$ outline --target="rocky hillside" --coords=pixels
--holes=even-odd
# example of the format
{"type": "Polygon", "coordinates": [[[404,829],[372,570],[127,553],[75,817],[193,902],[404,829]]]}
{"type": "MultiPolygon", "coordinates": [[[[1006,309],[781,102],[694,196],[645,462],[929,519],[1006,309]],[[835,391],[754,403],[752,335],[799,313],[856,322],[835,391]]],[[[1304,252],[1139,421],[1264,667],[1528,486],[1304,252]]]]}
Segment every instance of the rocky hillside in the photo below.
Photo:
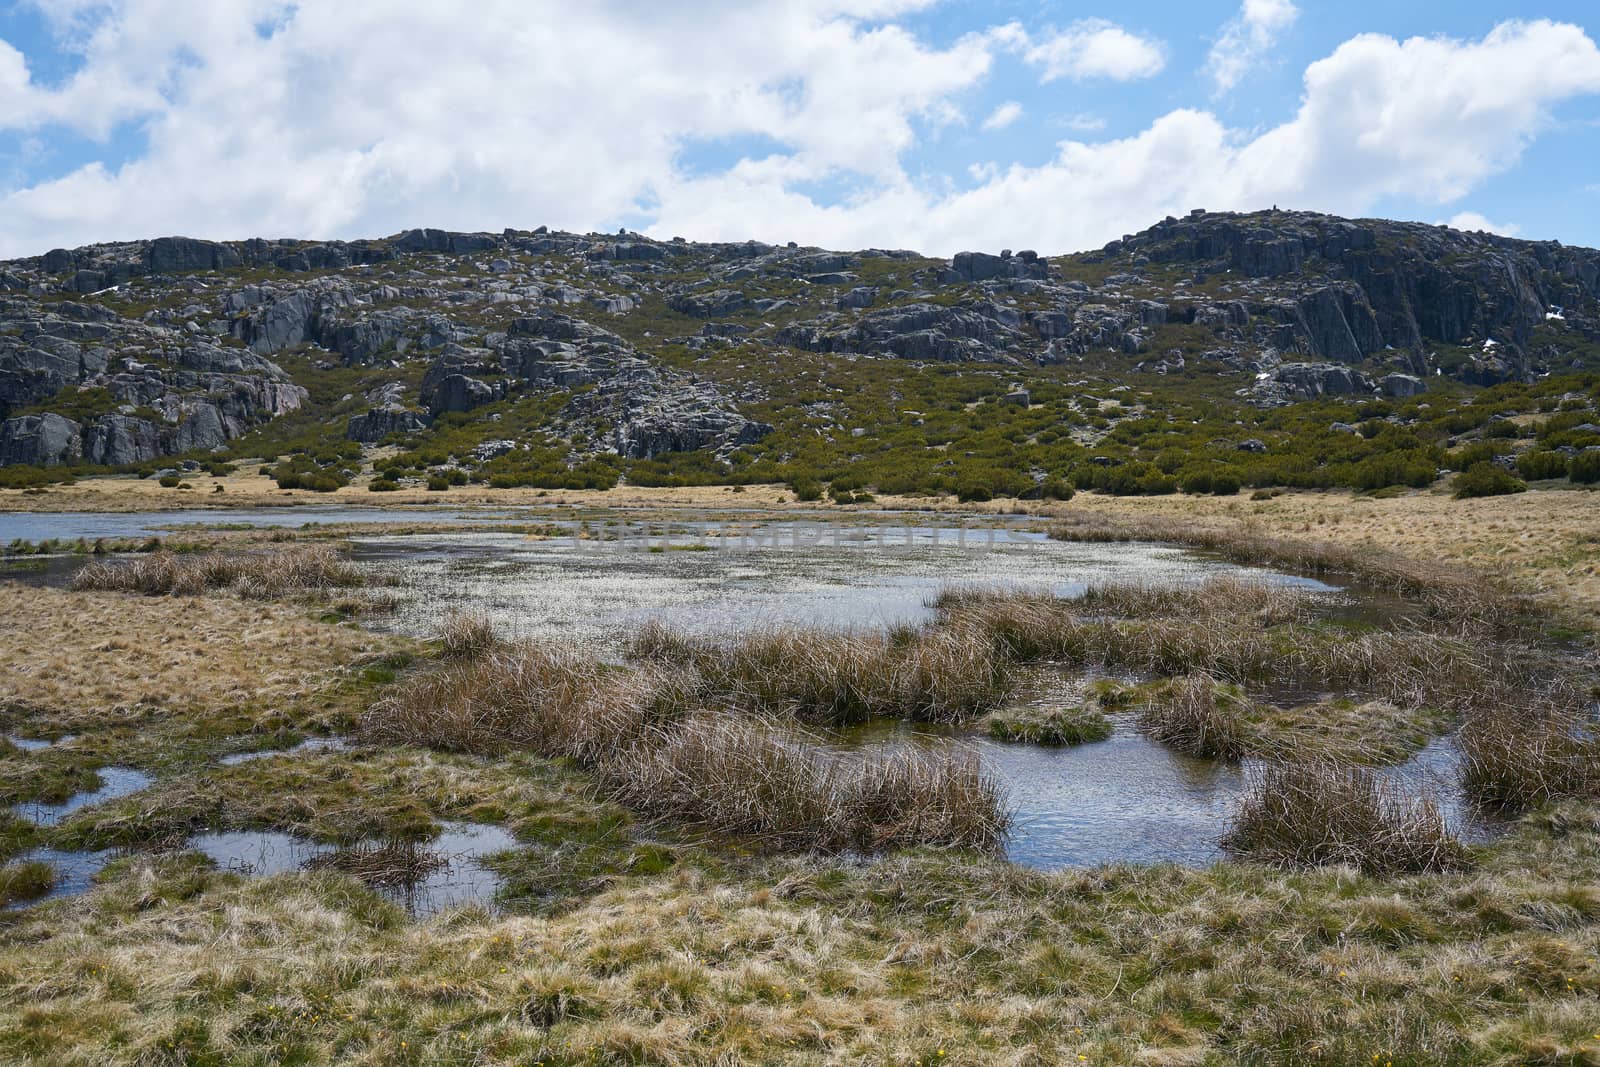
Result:
{"type": "MultiPolygon", "coordinates": [[[[1133,388],[1152,411],[1152,382],[1258,411],[1326,396],[1405,399],[1436,389],[1523,382],[1600,363],[1600,252],[1426,226],[1275,211],[1245,215],[1196,212],[1081,255],[1045,259],[1033,252],[962,253],[945,262],[901,251],[837,252],[753,243],[709,244],[537,231],[461,234],[426,229],[360,242],[160,240],[98,245],[0,264],[0,465],[135,467],[171,455],[264,455],[325,450],[331,440],[407,447],[434,467],[567,471],[641,463],[712,470],[794,459],[814,440],[887,439],[902,427],[928,428],[934,407],[960,414],[987,400],[1031,410],[1050,403],[1077,446],[1102,438],[1107,397],[1133,388]]],[[[925,433],[920,449],[949,447],[925,433]]]]}

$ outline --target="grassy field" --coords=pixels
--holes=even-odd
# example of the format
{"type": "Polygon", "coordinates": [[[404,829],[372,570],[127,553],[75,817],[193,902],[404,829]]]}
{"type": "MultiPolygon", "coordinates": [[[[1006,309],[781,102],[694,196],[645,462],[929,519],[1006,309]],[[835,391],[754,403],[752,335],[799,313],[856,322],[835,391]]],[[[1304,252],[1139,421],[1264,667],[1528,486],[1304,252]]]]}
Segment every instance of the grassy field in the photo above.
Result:
{"type": "MultiPolygon", "coordinates": [[[[72,591],[0,583],[0,701],[8,734],[58,742],[33,752],[0,741],[0,791],[9,802],[63,798],[115,763],[149,772],[153,786],[42,828],[8,816],[0,826],[1,859],[37,844],[128,848],[84,895],[0,914],[0,1061],[33,1063],[800,1064],[1600,1064],[1600,805],[1586,776],[1554,782],[1492,845],[1408,852],[1417,862],[1384,868],[1357,850],[1324,867],[1262,848],[1261,861],[1041,873],[1015,867],[988,850],[922,846],[904,814],[934,795],[948,808],[984,802],[973,792],[898,793],[902,809],[862,803],[864,783],[904,780],[870,767],[795,811],[789,837],[723,815],[749,767],[772,767],[769,750],[705,733],[699,716],[716,708],[734,724],[850,716],[860,700],[907,717],[981,716],[1046,653],[1086,663],[1138,656],[1174,682],[1106,698],[1182,746],[1220,721],[1249,747],[1358,739],[1382,761],[1453,721],[1483,722],[1485,753],[1503,739],[1471,693],[1529,700],[1543,621],[1524,628],[1516,583],[1534,584],[1566,628],[1593,594],[1554,545],[1595,543],[1587,492],[1541,492],[1479,501],[1294,494],[1268,500],[1078,498],[1039,518],[1097,528],[1180,519],[1198,528],[1342,543],[1372,573],[1436,575],[1439,560],[1494,562],[1497,575],[1471,575],[1414,634],[1327,634],[1295,604],[1243,587],[1176,596],[1107,589],[1085,611],[954,596],[927,632],[821,651],[803,635],[761,634],[732,649],[707,649],[660,632],[625,666],[535,655],[463,620],[436,643],[376,635],[352,622],[384,595],[320,566],[327,579],[250,585],[243,577],[304,570],[262,565],[216,568],[217,582],[159,582],[72,591]],[[248,880],[177,846],[194,829],[281,829],[334,845],[381,836],[424,841],[445,819],[501,823],[520,847],[492,861],[504,884],[497,910],[472,907],[419,922],[358,879],[329,868],[248,880]],[[1253,642],[1293,651],[1303,669],[1351,672],[1383,702],[1271,715],[1254,704],[1253,642]],[[883,825],[888,811],[902,830],[902,848],[806,851],[796,828],[883,825]],[[227,766],[218,758],[322,736],[353,737],[350,750],[296,752],[227,766]],[[1426,652],[1419,667],[1395,654],[1400,637],[1426,652]],[[1365,551],[1378,543],[1404,550],[1411,563],[1365,551]]],[[[1383,813],[1357,777],[1318,794],[1324,822],[1383,813]]],[[[21,901],[38,892],[38,870],[0,866],[0,893],[21,901]]],[[[641,492],[652,507],[702,506],[717,490],[641,492]]],[[[299,552],[249,534],[237,535],[249,551],[299,552]]],[[[1268,811],[1251,825],[1266,840],[1286,827],[1268,811]]]]}

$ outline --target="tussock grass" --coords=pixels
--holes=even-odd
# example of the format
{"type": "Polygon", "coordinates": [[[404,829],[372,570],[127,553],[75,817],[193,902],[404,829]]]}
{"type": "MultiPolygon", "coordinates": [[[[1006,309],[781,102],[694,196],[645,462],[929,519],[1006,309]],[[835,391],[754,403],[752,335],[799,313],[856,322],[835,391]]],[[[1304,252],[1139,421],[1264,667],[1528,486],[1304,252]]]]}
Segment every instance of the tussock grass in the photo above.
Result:
{"type": "Polygon", "coordinates": [[[499,637],[491,620],[484,615],[472,613],[454,612],[444,621],[440,631],[441,652],[444,658],[454,660],[471,660],[499,646],[499,637]]]}
{"type": "Polygon", "coordinates": [[[630,658],[692,669],[700,676],[707,699],[743,709],[790,714],[807,721],[841,724],[882,716],[945,722],[961,721],[994,708],[1010,693],[1013,683],[1011,665],[984,633],[967,628],[947,627],[879,633],[821,631],[779,626],[726,639],[695,637],[654,620],[644,626],[629,645],[630,658]]]}
{"type": "Polygon", "coordinates": [[[1216,679],[1208,675],[1200,674],[1176,678],[1157,689],[1151,690],[1137,709],[1145,733],[1157,741],[1197,757],[1230,760],[1238,760],[1244,756],[1248,747],[1246,725],[1239,711],[1240,697],[1221,688],[1216,679]]]}
{"type": "Polygon", "coordinates": [[[1048,746],[1068,746],[1105,740],[1112,736],[1113,724],[1105,714],[1096,708],[1081,706],[1057,710],[1029,709],[1008,709],[989,716],[985,721],[989,735],[997,740],[1030,743],[1048,746]]]}
{"type": "Polygon", "coordinates": [[[1369,768],[1329,763],[1268,764],[1252,773],[1251,789],[1240,804],[1223,846],[1243,857],[1286,868],[1344,865],[1375,875],[1447,871],[1467,866],[1467,851],[1449,831],[1436,799],[1429,792],[1409,796],[1398,785],[1369,768]]]}
{"type": "Polygon", "coordinates": [[[1487,808],[1511,812],[1522,811],[1564,799],[1600,797],[1600,735],[1594,722],[1571,708],[1495,706],[1471,718],[1459,733],[1461,785],[1468,796],[1487,808]]]}
{"type": "Polygon", "coordinates": [[[366,576],[329,545],[311,545],[264,553],[218,553],[180,556],[165,551],[131,560],[92,561],[79,570],[70,584],[73,591],[114,591],[148,595],[194,596],[215,590],[228,590],[246,598],[271,599],[366,585],[366,576]]]}
{"type": "Polygon", "coordinates": [[[1424,560],[1375,547],[1275,537],[1246,528],[1221,529],[1173,519],[1153,517],[1136,520],[1109,519],[1099,516],[1071,515],[1052,528],[1049,535],[1056,540],[1096,543],[1139,541],[1175,543],[1212,552],[1238,564],[1270,565],[1310,576],[1347,575],[1374,586],[1390,589],[1415,599],[1435,621],[1470,628],[1514,633],[1536,625],[1542,613],[1534,600],[1500,577],[1432,560],[1424,560]]]}
{"type": "Polygon", "coordinates": [[[375,843],[366,843],[312,857],[304,864],[307,870],[331,870],[350,875],[373,888],[393,888],[413,886],[431,874],[449,865],[447,859],[415,841],[403,840],[375,843]]]}
{"type": "Polygon", "coordinates": [[[627,671],[598,665],[570,649],[523,646],[492,651],[462,665],[448,665],[399,685],[364,715],[361,730],[371,741],[487,753],[524,749],[549,757],[569,758],[592,774],[606,796],[627,805],[644,816],[759,837],[777,847],[831,850],[926,845],[992,849],[999,841],[1007,821],[1001,792],[970,754],[959,750],[863,757],[830,753],[789,729],[751,718],[712,717],[692,710],[701,681],[672,666],[653,664],[627,671]]]}
{"type": "Polygon", "coordinates": [[[795,739],[792,732],[764,723],[710,716],[694,718],[679,728],[633,747],[623,757],[600,767],[609,795],[637,810],[724,831],[756,836],[781,847],[830,850],[929,845],[988,850],[997,845],[1007,824],[998,787],[971,752],[898,749],[862,756],[829,754],[795,739]]]}
{"type": "Polygon", "coordinates": [[[39,898],[50,892],[56,881],[56,870],[51,864],[41,861],[28,861],[0,865],[0,908],[39,898]]]}

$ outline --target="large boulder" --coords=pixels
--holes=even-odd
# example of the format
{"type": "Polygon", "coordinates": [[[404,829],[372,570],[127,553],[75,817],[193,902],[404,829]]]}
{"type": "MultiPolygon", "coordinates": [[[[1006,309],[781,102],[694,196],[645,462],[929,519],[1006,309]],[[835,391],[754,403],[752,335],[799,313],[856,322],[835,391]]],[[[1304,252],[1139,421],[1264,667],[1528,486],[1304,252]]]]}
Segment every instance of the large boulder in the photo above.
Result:
{"type": "Polygon", "coordinates": [[[42,415],[19,416],[0,423],[0,465],[56,466],[81,461],[83,454],[80,424],[56,414],[47,413],[42,415]]]}
{"type": "Polygon", "coordinates": [[[424,414],[396,404],[373,409],[363,414],[350,418],[345,436],[351,440],[368,444],[376,444],[392,434],[411,434],[426,429],[431,420],[424,414]]]}
{"type": "Polygon", "coordinates": [[[235,268],[242,264],[241,256],[232,247],[219,243],[182,237],[165,237],[151,241],[146,258],[146,267],[152,273],[177,273],[235,268]]]}

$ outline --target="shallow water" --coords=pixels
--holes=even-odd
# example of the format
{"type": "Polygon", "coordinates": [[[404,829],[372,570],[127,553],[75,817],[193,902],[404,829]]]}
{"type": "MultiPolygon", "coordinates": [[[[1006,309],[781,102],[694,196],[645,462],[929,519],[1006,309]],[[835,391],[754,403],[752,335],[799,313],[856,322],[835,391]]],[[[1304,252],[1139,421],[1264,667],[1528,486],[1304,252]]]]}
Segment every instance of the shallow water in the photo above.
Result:
{"type": "MultiPolygon", "coordinates": [[[[417,844],[417,851],[435,860],[420,876],[372,888],[403,906],[415,917],[427,917],[445,909],[469,904],[492,905],[503,880],[483,864],[484,857],[522,847],[508,831],[496,825],[450,821],[442,823],[439,836],[417,844]]],[[[191,838],[187,847],[208,856],[219,869],[259,877],[304,870],[313,860],[335,857],[338,848],[279,831],[232,831],[203,834],[191,838]]],[[[368,848],[381,842],[367,842],[368,848]]]]}
{"type": "MultiPolygon", "coordinates": [[[[449,908],[470,905],[492,906],[504,880],[482,862],[489,856],[522,847],[508,831],[495,825],[447,821],[436,838],[416,844],[418,851],[433,860],[419,877],[373,886],[375,891],[405,907],[413,917],[424,918],[449,908]]],[[[194,835],[183,848],[207,856],[219,870],[251,877],[264,877],[303,870],[315,860],[336,856],[338,848],[280,831],[224,831],[194,835]]],[[[48,861],[58,872],[53,890],[43,896],[11,905],[10,910],[87,891],[95,875],[123,852],[117,850],[73,851],[39,848],[22,853],[9,862],[48,861]]]]}
{"type": "Polygon", "coordinates": [[[117,850],[79,851],[67,851],[48,848],[35,848],[14,857],[7,863],[47,862],[55,869],[56,877],[51,890],[42,896],[13,903],[0,910],[16,910],[49,900],[76,895],[88,890],[95,876],[110,862],[120,854],[117,850]]]}
{"type": "Polygon", "coordinates": [[[188,526],[219,527],[298,528],[312,524],[421,523],[449,522],[480,523],[505,521],[510,517],[505,509],[417,508],[403,509],[332,507],[321,504],[258,509],[198,509],[121,513],[75,512],[0,513],[0,546],[17,539],[33,542],[49,540],[71,541],[103,538],[128,539],[162,535],[177,527],[188,526]]]}
{"type": "Polygon", "coordinates": [[[310,737],[290,747],[237,753],[222,757],[217,761],[220,765],[231,766],[272,757],[346,751],[352,746],[348,739],[340,737],[310,737]]]}
{"type": "Polygon", "coordinates": [[[418,636],[433,636],[446,616],[455,610],[486,614],[507,636],[566,639],[613,650],[646,619],[661,619],[699,634],[786,624],[838,628],[923,624],[934,616],[927,603],[943,588],[960,584],[1009,585],[1078,596],[1089,584],[1118,581],[1188,585],[1222,574],[1245,574],[1333,595],[1334,587],[1315,581],[1198,557],[1178,547],[1148,544],[1085,545],[1054,541],[1027,529],[888,526],[823,527],[800,522],[774,522],[750,532],[750,524],[685,523],[669,541],[632,534],[627,540],[594,542],[571,537],[536,539],[501,533],[357,537],[354,558],[401,575],[401,604],[396,614],[370,625],[418,636]]]}
{"type": "Polygon", "coordinates": [[[111,766],[101,768],[97,771],[102,783],[97,789],[76,794],[61,803],[25,803],[14,806],[17,814],[43,826],[56,825],[78,810],[96,804],[128,795],[148,787],[153,780],[147,775],[133,768],[111,766]]]}
{"type": "MultiPolygon", "coordinates": [[[[1004,790],[1013,819],[1004,847],[1007,858],[1021,865],[1041,869],[1080,868],[1112,863],[1172,863],[1203,867],[1226,857],[1220,843],[1247,788],[1254,761],[1233,764],[1187,756],[1149,739],[1124,720],[1108,740],[1063,748],[997,741],[977,732],[885,720],[827,733],[833,747],[847,752],[885,745],[945,746],[958,743],[974,750],[1004,790]]],[[[1463,802],[1456,787],[1457,752],[1452,742],[1440,737],[1404,765],[1383,771],[1410,795],[1432,794],[1451,830],[1467,842],[1488,841],[1503,827],[1463,802]]]]}

